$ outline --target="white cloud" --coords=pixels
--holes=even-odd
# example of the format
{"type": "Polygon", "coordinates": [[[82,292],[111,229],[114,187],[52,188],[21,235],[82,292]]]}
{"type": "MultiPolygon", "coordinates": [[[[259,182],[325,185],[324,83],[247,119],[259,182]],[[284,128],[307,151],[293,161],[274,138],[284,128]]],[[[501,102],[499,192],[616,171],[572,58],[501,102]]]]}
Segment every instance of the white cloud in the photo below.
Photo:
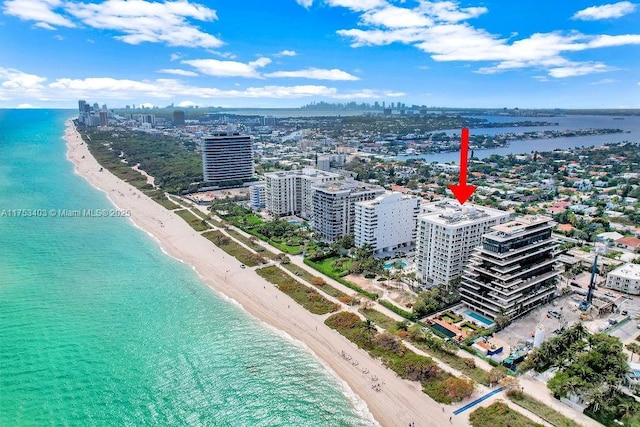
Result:
{"type": "Polygon", "coordinates": [[[383,26],[391,28],[398,28],[417,27],[431,25],[433,22],[422,14],[412,10],[389,5],[381,9],[370,10],[363,14],[362,21],[366,24],[383,26]]]}
{"type": "Polygon", "coordinates": [[[422,1],[417,9],[417,11],[425,14],[440,22],[454,23],[477,17],[488,12],[487,7],[477,7],[459,8],[458,2],[448,1],[431,2],[429,1],[422,1]]]}
{"type": "Polygon", "coordinates": [[[172,53],[170,56],[170,61],[174,61],[182,58],[184,56],[180,53],[172,53]]]}
{"type": "Polygon", "coordinates": [[[611,84],[616,82],[617,80],[606,78],[608,79],[602,79],[591,83],[591,85],[596,85],[611,84]]]}
{"type": "Polygon", "coordinates": [[[134,80],[128,79],[117,79],[109,77],[93,77],[81,79],[60,78],[46,85],[47,78],[30,74],[14,69],[0,68],[0,100],[7,101],[15,100],[24,103],[31,101],[42,101],[54,99],[58,102],[74,103],[79,98],[114,100],[120,102],[129,102],[133,100],[137,103],[141,100],[148,101],[155,100],[159,105],[173,99],[189,99],[177,105],[188,106],[197,103],[201,105],[212,99],[261,99],[325,98],[340,99],[376,98],[405,96],[399,92],[364,89],[348,92],[341,92],[337,88],[321,85],[301,85],[283,86],[273,85],[248,87],[241,89],[224,89],[209,87],[187,85],[176,79],[134,80]]]}
{"type": "MultiPolygon", "coordinates": [[[[562,32],[536,33],[518,40],[516,33],[507,38],[494,34],[463,21],[488,13],[486,7],[473,7],[461,8],[457,2],[450,1],[436,2],[421,0],[417,6],[412,8],[384,5],[371,8],[352,9],[361,13],[361,28],[341,29],[337,33],[351,40],[351,47],[378,46],[400,43],[411,45],[430,55],[434,61],[494,62],[482,67],[475,72],[487,74],[525,68],[544,69],[552,77],[561,78],[613,70],[598,61],[573,62],[566,56],[571,53],[590,49],[640,44],[640,34],[606,35],[585,35],[578,32],[562,32]]],[[[351,0],[325,0],[327,4],[351,3],[351,0]]]]}
{"type": "Polygon", "coordinates": [[[291,71],[280,71],[264,74],[264,77],[287,78],[303,78],[321,80],[344,81],[353,81],[360,80],[358,77],[338,69],[329,69],[307,68],[307,69],[291,71]]]}
{"type": "Polygon", "coordinates": [[[636,6],[634,3],[627,1],[620,2],[598,6],[594,6],[578,11],[573,15],[572,19],[581,20],[598,20],[615,18],[619,18],[628,14],[632,13],[636,10],[636,6]]]}
{"type": "Polygon", "coordinates": [[[348,8],[354,11],[360,12],[364,12],[373,9],[386,6],[387,2],[383,0],[324,0],[329,5],[335,7],[343,7],[348,8]]]}
{"type": "Polygon", "coordinates": [[[169,1],[162,3],[149,2],[142,0],[108,0],[99,4],[69,3],[66,8],[67,12],[79,19],[85,24],[94,28],[112,30],[124,33],[116,38],[126,43],[135,45],[145,42],[165,43],[170,46],[180,46],[214,48],[221,46],[223,42],[217,38],[200,30],[188,22],[187,18],[203,21],[212,21],[217,19],[216,12],[204,6],[183,1],[169,1]]]}
{"type": "Polygon", "coordinates": [[[605,72],[612,70],[607,66],[600,62],[595,62],[589,63],[585,62],[583,63],[574,63],[569,66],[553,68],[549,69],[550,76],[557,78],[562,78],[580,76],[596,73],[605,72]]]}
{"type": "Polygon", "coordinates": [[[292,50],[283,50],[279,52],[274,56],[282,57],[280,56],[296,56],[297,54],[297,52],[292,50]]]}
{"type": "Polygon", "coordinates": [[[171,74],[175,75],[188,76],[197,76],[199,75],[195,72],[186,70],[178,69],[161,69],[156,72],[160,73],[171,74]]]}
{"type": "Polygon", "coordinates": [[[297,3],[302,6],[308,9],[308,8],[312,6],[313,2],[313,0],[296,0],[297,3]]]}
{"type": "Polygon", "coordinates": [[[39,91],[44,88],[43,84],[47,79],[43,77],[32,74],[25,73],[16,69],[0,67],[0,88],[6,91],[25,92],[30,92],[39,91]]]}
{"type": "Polygon", "coordinates": [[[256,78],[262,78],[260,74],[256,69],[267,65],[272,61],[268,58],[263,57],[245,64],[237,61],[224,61],[213,59],[207,59],[185,60],[181,62],[195,68],[203,74],[219,77],[233,77],[256,78]]]}
{"type": "Polygon", "coordinates": [[[47,29],[52,29],[56,26],[71,27],[77,26],[71,20],[59,13],[54,12],[55,9],[59,9],[62,5],[62,0],[6,0],[3,6],[3,12],[8,15],[15,16],[24,21],[36,21],[36,26],[47,29]]]}
{"type": "Polygon", "coordinates": [[[56,31],[57,29],[51,25],[45,22],[36,22],[38,23],[34,24],[34,27],[40,28],[52,31],[56,31]]]}
{"type": "Polygon", "coordinates": [[[175,105],[179,106],[177,107],[185,108],[190,107],[194,107],[198,104],[192,101],[186,100],[184,101],[182,101],[175,105]]]}
{"type": "Polygon", "coordinates": [[[33,104],[25,103],[19,103],[16,108],[21,109],[26,109],[37,108],[32,105],[33,104]]]}

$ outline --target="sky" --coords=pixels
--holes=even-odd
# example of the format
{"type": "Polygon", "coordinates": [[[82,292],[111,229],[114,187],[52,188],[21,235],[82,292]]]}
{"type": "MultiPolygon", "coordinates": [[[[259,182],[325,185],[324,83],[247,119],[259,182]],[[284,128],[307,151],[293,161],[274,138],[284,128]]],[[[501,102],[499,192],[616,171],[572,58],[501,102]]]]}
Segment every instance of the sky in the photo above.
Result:
{"type": "Polygon", "coordinates": [[[180,0],[176,1],[118,0],[0,0],[0,108],[30,107],[45,108],[77,108],[78,98],[115,108],[127,105],[255,107],[296,107],[313,102],[381,102],[433,107],[520,108],[640,108],[640,5],[632,2],[523,0],[430,1],[426,0],[180,0]]]}

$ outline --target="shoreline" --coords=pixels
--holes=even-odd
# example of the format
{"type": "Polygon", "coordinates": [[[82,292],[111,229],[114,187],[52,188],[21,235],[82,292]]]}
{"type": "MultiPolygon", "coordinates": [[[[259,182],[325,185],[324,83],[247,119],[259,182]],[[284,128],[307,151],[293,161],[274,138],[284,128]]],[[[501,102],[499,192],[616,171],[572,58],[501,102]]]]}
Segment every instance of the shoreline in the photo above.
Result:
{"type": "Polygon", "coordinates": [[[323,323],[326,317],[311,314],[254,272],[252,268],[241,269],[239,261],[230,256],[203,237],[173,212],[166,209],[149,198],[136,188],[116,177],[107,170],[99,171],[101,167],[92,155],[70,119],[66,124],[64,136],[67,148],[67,157],[74,165],[74,172],[84,178],[95,188],[106,193],[110,202],[118,208],[130,211],[133,224],[152,237],[164,253],[191,267],[211,290],[240,306],[243,311],[256,318],[278,333],[282,333],[313,354],[329,373],[335,376],[337,384],[356,412],[362,414],[364,409],[382,426],[406,426],[414,421],[416,426],[468,425],[467,416],[458,416],[450,422],[453,409],[450,405],[446,409],[421,391],[421,384],[401,379],[393,372],[323,323]],[[381,391],[373,390],[371,378],[375,374],[377,382],[383,384],[381,391]],[[360,362],[356,366],[341,356],[343,352],[360,362]]]}

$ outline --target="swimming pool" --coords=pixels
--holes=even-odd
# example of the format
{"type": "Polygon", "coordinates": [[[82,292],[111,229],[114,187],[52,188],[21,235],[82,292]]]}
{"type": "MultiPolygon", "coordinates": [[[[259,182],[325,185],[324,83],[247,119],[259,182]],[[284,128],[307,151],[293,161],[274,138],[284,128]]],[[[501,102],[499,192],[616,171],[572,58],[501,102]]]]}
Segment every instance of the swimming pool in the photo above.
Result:
{"type": "Polygon", "coordinates": [[[465,310],[464,314],[470,317],[487,326],[491,326],[495,323],[491,320],[484,317],[479,314],[478,314],[471,310],[465,310]]]}
{"type": "Polygon", "coordinates": [[[407,265],[405,262],[401,261],[396,261],[398,262],[393,262],[385,263],[383,266],[384,269],[390,269],[395,267],[396,265],[402,268],[406,267],[407,265]]]}

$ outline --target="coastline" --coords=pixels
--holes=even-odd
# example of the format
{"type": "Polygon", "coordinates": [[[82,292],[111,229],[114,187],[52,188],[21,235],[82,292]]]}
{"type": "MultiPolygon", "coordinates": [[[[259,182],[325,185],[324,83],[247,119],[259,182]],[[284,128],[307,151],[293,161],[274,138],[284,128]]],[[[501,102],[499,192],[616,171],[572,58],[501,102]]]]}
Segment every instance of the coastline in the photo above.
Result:
{"type": "MultiPolygon", "coordinates": [[[[355,410],[360,411],[365,404],[369,413],[383,426],[408,425],[413,422],[418,426],[442,426],[451,417],[453,408],[445,409],[422,392],[420,383],[400,379],[397,375],[323,323],[326,317],[311,314],[248,268],[242,269],[238,261],[201,236],[173,212],[162,207],[132,186],[100,167],[72,123],[67,121],[64,138],[67,144],[67,158],[75,165],[75,172],[84,178],[96,188],[106,193],[109,199],[116,207],[130,211],[132,223],[152,237],[166,254],[192,267],[212,290],[238,304],[246,312],[303,345],[319,359],[328,371],[340,379],[340,385],[346,395],[354,394],[358,397],[357,402],[350,398],[355,410]],[[377,382],[383,384],[381,391],[373,390],[371,378],[374,374],[378,377],[377,382]],[[343,351],[359,362],[357,366],[341,357],[343,351]]],[[[451,421],[453,425],[467,425],[467,416],[460,416],[451,421]]]]}

